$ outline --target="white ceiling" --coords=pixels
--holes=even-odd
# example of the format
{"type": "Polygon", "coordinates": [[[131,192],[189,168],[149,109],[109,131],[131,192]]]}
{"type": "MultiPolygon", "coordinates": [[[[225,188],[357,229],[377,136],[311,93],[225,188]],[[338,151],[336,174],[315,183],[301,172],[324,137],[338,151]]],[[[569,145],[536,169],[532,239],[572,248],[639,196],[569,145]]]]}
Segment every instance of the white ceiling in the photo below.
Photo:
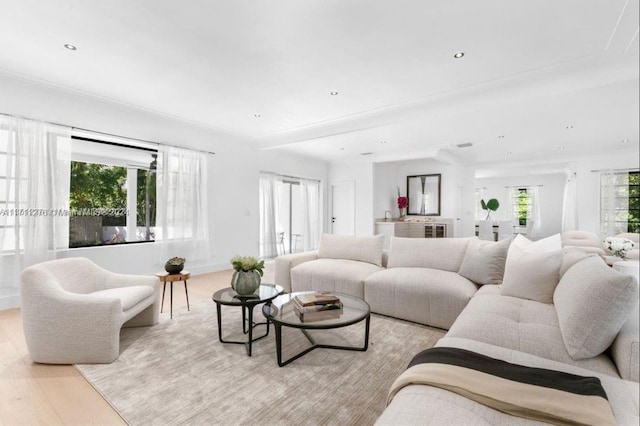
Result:
{"type": "Polygon", "coordinates": [[[364,0],[193,0],[180,2],[167,0],[19,0],[0,0],[0,71],[194,122],[244,137],[262,149],[284,148],[333,161],[353,160],[370,151],[369,161],[386,161],[445,155],[470,162],[556,158],[637,148],[639,136],[639,13],[637,0],[486,0],[414,1],[364,0]],[[78,46],[77,52],[64,49],[65,42],[78,46]],[[472,148],[458,149],[453,145],[472,142],[472,148]],[[457,51],[465,51],[464,59],[452,58],[457,51]]]}

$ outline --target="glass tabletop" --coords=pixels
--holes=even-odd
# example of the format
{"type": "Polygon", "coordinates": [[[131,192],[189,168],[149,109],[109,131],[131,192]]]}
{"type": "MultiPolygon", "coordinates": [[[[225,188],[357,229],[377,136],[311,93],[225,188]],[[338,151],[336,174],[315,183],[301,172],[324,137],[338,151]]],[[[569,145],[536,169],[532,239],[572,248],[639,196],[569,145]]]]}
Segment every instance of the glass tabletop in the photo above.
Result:
{"type": "Polygon", "coordinates": [[[246,296],[240,296],[230,287],[219,290],[213,294],[212,299],[214,302],[226,305],[239,305],[237,306],[252,304],[264,303],[273,299],[283,292],[283,287],[275,284],[263,283],[252,295],[246,296]]]}
{"type": "Polygon", "coordinates": [[[304,322],[300,319],[294,310],[294,305],[293,298],[298,295],[303,294],[312,294],[318,292],[312,291],[307,291],[280,295],[269,304],[263,307],[263,314],[270,320],[290,327],[310,329],[317,328],[333,328],[340,327],[356,323],[366,318],[370,313],[370,308],[367,302],[357,297],[341,293],[333,292],[331,294],[337,296],[343,304],[342,311],[328,317],[330,318],[304,322]]]}

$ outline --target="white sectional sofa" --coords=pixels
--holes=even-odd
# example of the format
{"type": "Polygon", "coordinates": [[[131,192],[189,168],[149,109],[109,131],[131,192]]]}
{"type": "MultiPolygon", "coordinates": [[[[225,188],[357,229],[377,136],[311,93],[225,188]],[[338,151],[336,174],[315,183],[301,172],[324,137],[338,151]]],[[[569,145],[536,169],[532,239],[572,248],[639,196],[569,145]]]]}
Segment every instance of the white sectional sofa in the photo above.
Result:
{"type": "MultiPolygon", "coordinates": [[[[393,239],[388,253],[382,253],[382,244],[377,237],[337,237],[324,235],[318,251],[279,257],[276,261],[276,281],[290,291],[311,290],[342,291],[362,297],[370,304],[373,312],[447,329],[448,333],[436,345],[465,349],[513,363],[600,378],[618,424],[639,424],[638,284],[634,277],[623,276],[610,268],[598,257],[576,249],[560,250],[560,236],[534,243],[520,237],[514,242],[484,242],[471,238],[449,239],[393,239]]],[[[420,384],[413,384],[400,389],[379,420],[378,424],[536,424],[531,420],[511,416],[446,390],[420,384]]]]}

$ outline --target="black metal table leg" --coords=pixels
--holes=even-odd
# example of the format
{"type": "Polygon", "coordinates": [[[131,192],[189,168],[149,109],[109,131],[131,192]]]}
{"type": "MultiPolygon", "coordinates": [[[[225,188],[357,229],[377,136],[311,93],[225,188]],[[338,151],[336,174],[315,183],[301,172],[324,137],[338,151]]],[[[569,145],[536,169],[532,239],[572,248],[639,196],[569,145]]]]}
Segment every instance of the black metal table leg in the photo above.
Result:
{"type": "Polygon", "coordinates": [[[190,311],[189,300],[187,286],[187,282],[188,281],[184,280],[185,291],[186,299],[187,303],[188,311],[190,311]]]}
{"type": "Polygon", "coordinates": [[[315,341],[306,329],[300,329],[302,332],[312,345],[308,348],[288,359],[286,361],[282,361],[282,342],[281,331],[282,325],[274,322],[274,326],[276,334],[276,349],[278,366],[281,367],[285,366],[317,348],[336,349],[354,351],[365,351],[368,349],[370,325],[370,315],[367,315],[365,319],[365,339],[362,347],[358,347],[337,345],[317,344],[315,341]]]}
{"type": "Polygon", "coordinates": [[[166,287],[166,282],[163,282],[163,291],[162,295],[161,310],[160,312],[162,313],[163,311],[164,300],[166,287]]]}
{"type": "Polygon", "coordinates": [[[173,298],[173,282],[171,282],[170,285],[170,317],[172,320],[172,316],[173,298]]]}
{"type": "Polygon", "coordinates": [[[268,336],[269,332],[269,321],[261,323],[253,323],[253,309],[256,305],[248,306],[242,306],[243,314],[243,333],[248,335],[248,339],[245,341],[236,341],[224,340],[222,337],[221,304],[216,302],[216,309],[218,325],[218,336],[221,343],[244,344],[249,357],[252,355],[252,343],[268,336]],[[254,338],[253,335],[253,328],[260,325],[266,325],[266,332],[261,336],[254,338]],[[247,311],[244,311],[246,307],[247,311]]]}

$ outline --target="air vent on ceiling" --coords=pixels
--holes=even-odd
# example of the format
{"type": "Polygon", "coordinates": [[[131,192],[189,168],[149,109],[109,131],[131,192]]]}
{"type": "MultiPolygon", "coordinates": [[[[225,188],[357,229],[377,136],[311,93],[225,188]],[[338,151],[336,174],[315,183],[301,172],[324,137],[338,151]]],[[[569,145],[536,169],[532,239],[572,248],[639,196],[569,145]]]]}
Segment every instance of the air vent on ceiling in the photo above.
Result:
{"type": "Polygon", "coordinates": [[[363,152],[365,153],[361,153],[360,155],[365,156],[371,155],[374,153],[372,152],[363,152]]]}
{"type": "Polygon", "coordinates": [[[473,146],[473,144],[471,143],[460,143],[462,144],[457,144],[456,147],[461,148],[467,148],[473,146]]]}

